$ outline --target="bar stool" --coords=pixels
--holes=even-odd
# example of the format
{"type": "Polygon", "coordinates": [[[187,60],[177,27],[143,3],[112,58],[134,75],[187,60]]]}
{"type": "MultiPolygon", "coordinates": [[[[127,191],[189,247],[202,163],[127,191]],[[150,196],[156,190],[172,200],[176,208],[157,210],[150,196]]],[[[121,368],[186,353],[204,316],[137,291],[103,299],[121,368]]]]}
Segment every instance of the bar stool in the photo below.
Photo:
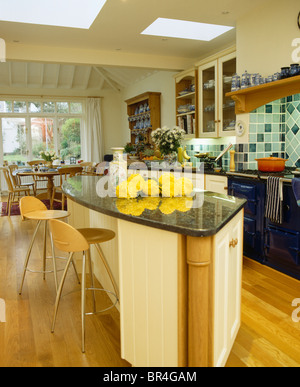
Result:
{"type": "MultiPolygon", "coordinates": [[[[57,275],[56,262],[56,258],[54,254],[54,250],[52,241],[50,236],[51,245],[52,249],[52,257],[46,257],[47,228],[48,221],[51,219],[61,219],[66,218],[71,214],[67,211],[55,210],[48,210],[44,203],[35,197],[28,196],[20,198],[20,208],[21,216],[22,220],[36,220],[37,224],[30,243],[25,259],[21,283],[19,291],[21,295],[26,272],[27,271],[38,273],[43,273],[43,277],[45,280],[45,273],[54,273],[55,286],[57,292],[58,286],[57,275]],[[32,249],[36,236],[41,224],[44,220],[45,224],[44,233],[43,260],[43,271],[35,271],[28,268],[28,264],[32,249]],[[53,264],[53,270],[49,271],[46,271],[46,258],[52,258],[53,264]]],[[[67,259],[64,257],[57,257],[60,258],[67,259]]],[[[77,272],[76,273],[79,281],[79,278],[77,272]]],[[[75,271],[76,269],[74,264],[75,271]]]]}
{"type": "Polygon", "coordinates": [[[85,353],[85,316],[104,312],[114,307],[118,301],[118,296],[117,287],[107,262],[99,245],[99,244],[110,240],[115,237],[115,233],[110,230],[98,228],[92,228],[78,229],[78,230],[67,224],[58,220],[50,220],[49,223],[54,246],[61,250],[69,253],[69,258],[64,271],[59,287],[56,298],[53,321],[51,331],[53,334],[60,299],[66,275],[74,253],[77,252],[83,252],[82,272],[81,291],[81,309],[82,331],[82,352],[85,353]],[[108,273],[113,285],[115,293],[105,289],[95,287],[94,283],[91,258],[90,255],[90,245],[95,245],[108,273]],[[95,291],[103,291],[110,294],[115,298],[115,302],[107,308],[102,310],[96,311],[95,291]],[[93,290],[93,312],[86,312],[86,290],[93,290]],[[90,289],[86,287],[86,266],[88,260],[91,285],[90,289]]]}

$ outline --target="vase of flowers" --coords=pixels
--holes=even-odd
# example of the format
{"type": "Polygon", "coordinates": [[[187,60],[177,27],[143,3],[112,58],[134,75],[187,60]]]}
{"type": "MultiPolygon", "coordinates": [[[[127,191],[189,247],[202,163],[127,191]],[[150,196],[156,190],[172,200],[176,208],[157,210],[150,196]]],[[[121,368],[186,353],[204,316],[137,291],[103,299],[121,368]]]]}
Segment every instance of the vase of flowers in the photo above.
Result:
{"type": "Polygon", "coordinates": [[[178,149],[181,145],[182,140],[184,139],[185,131],[179,128],[180,127],[175,127],[171,129],[167,127],[157,129],[151,133],[152,140],[163,156],[165,161],[169,163],[173,163],[177,161],[177,153],[178,149]]]}
{"type": "Polygon", "coordinates": [[[40,151],[39,153],[42,158],[42,159],[46,161],[46,165],[49,169],[53,167],[53,161],[59,158],[57,156],[55,152],[56,151],[40,151]]]}

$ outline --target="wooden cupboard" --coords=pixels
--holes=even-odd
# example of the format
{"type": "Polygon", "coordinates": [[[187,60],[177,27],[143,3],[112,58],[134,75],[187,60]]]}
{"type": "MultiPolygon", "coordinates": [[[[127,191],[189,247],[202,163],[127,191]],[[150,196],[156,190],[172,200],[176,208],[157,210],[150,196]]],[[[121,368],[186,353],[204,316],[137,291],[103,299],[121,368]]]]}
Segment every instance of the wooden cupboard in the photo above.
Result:
{"type": "Polygon", "coordinates": [[[146,92],[125,101],[127,104],[127,110],[131,142],[132,145],[138,145],[139,143],[148,144],[152,144],[151,135],[152,130],[155,130],[160,127],[161,123],[161,92],[146,92]]]}
{"type": "Polygon", "coordinates": [[[214,262],[214,328],[213,326],[214,346],[213,363],[215,367],[221,367],[225,365],[238,332],[241,324],[241,294],[243,251],[243,210],[217,234],[214,239],[214,249],[215,253],[214,262]]]}
{"type": "Polygon", "coordinates": [[[205,174],[205,190],[210,191],[222,194],[227,194],[228,188],[227,180],[228,182],[228,180],[226,176],[205,174]]]}

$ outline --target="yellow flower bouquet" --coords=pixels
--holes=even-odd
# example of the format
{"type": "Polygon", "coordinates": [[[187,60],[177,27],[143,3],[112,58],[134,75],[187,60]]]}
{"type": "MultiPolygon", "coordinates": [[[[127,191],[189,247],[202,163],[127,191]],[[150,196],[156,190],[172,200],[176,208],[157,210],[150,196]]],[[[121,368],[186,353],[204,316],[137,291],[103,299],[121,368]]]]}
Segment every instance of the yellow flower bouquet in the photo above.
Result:
{"type": "Polygon", "coordinates": [[[146,210],[150,210],[154,211],[158,208],[164,214],[171,214],[175,211],[186,212],[192,208],[193,202],[193,198],[188,196],[193,193],[193,185],[191,180],[183,177],[178,179],[175,178],[173,174],[165,173],[158,180],[152,179],[145,179],[139,174],[134,174],[117,186],[116,193],[117,198],[116,205],[120,212],[128,215],[139,216],[146,210]]]}

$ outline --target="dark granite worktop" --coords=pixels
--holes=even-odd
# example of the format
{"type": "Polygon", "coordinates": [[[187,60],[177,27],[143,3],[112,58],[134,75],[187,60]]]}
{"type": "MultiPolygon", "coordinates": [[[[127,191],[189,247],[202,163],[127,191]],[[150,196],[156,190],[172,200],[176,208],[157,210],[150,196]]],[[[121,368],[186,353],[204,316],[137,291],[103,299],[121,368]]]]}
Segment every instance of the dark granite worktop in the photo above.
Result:
{"type": "Polygon", "coordinates": [[[101,178],[97,176],[77,176],[67,180],[63,186],[63,190],[66,195],[77,203],[104,214],[132,222],[172,232],[196,237],[214,235],[221,229],[242,209],[246,202],[245,200],[211,192],[203,191],[196,192],[192,198],[181,197],[177,198],[148,197],[133,199],[120,199],[108,196],[102,197],[98,196],[96,188],[97,184],[101,178]]]}
{"type": "Polygon", "coordinates": [[[167,167],[165,169],[164,165],[165,164],[152,162],[150,161],[147,163],[135,161],[135,162],[128,163],[128,169],[134,170],[140,170],[167,171],[185,173],[205,173],[205,174],[226,176],[226,174],[229,169],[228,167],[223,167],[220,171],[216,172],[213,168],[211,169],[205,169],[200,170],[200,167],[183,167],[179,164],[176,166],[171,165],[173,166],[171,168],[167,167]]]}

